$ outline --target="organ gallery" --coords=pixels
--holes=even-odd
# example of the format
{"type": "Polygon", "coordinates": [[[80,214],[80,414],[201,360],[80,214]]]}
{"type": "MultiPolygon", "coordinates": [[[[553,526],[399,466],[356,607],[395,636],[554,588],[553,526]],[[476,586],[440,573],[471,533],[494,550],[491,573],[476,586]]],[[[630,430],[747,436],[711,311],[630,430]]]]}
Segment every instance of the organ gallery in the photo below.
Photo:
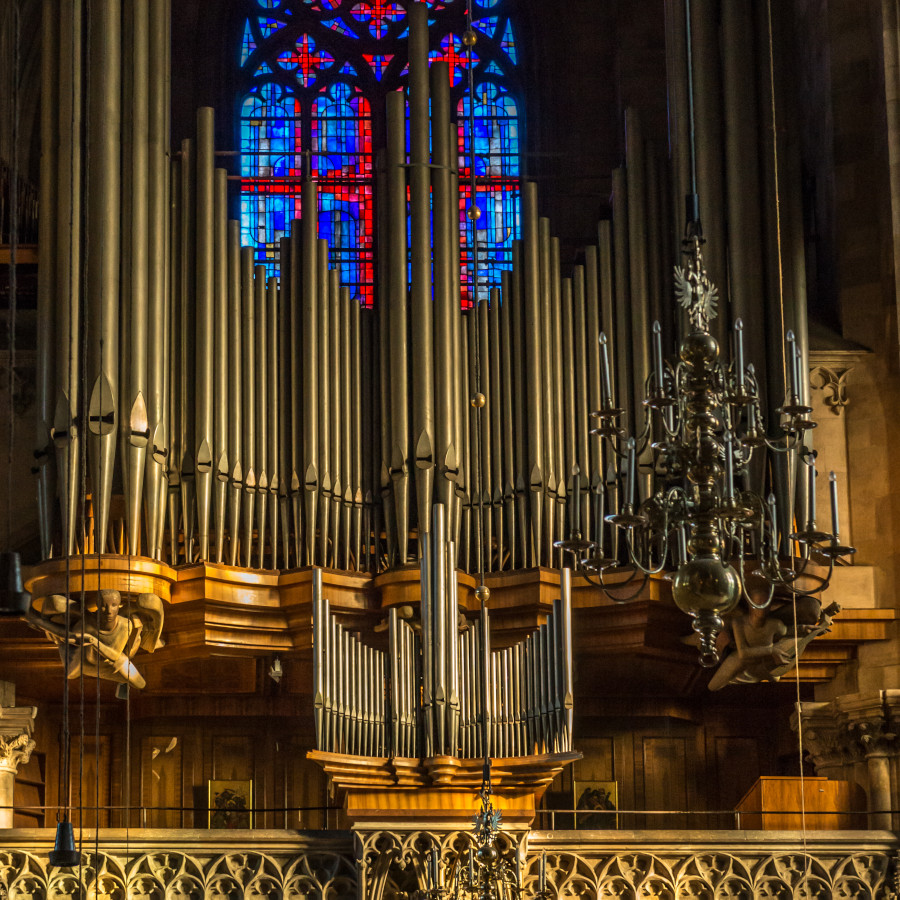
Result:
{"type": "Polygon", "coordinates": [[[5,0],[0,6],[4,90],[0,99],[0,276],[5,332],[1,402],[8,448],[0,533],[0,886],[10,898],[67,896],[444,898],[897,896],[897,511],[893,455],[897,416],[895,10],[887,0],[662,0],[637,6],[592,1],[547,8],[529,0],[222,0],[5,0]]]}

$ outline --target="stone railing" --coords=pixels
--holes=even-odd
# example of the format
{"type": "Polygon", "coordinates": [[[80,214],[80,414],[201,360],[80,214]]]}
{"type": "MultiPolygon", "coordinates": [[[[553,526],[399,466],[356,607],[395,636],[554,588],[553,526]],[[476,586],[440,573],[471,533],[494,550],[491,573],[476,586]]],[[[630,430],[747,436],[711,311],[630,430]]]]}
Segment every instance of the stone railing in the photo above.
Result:
{"type": "MultiPolygon", "coordinates": [[[[421,851],[434,841],[429,832],[324,832],[148,830],[85,832],[81,840],[82,866],[66,870],[47,867],[54,834],[51,830],[0,830],[0,896],[15,900],[346,900],[358,897],[381,900],[410,896],[422,874],[421,851]]],[[[518,854],[521,883],[526,897],[537,891],[542,852],[546,852],[547,883],[553,898],[648,900],[840,900],[899,900],[895,861],[900,838],[890,831],[825,832],[651,831],[535,831],[506,837],[508,849],[518,854]]],[[[447,858],[463,833],[439,834],[442,853],[447,858]]]]}

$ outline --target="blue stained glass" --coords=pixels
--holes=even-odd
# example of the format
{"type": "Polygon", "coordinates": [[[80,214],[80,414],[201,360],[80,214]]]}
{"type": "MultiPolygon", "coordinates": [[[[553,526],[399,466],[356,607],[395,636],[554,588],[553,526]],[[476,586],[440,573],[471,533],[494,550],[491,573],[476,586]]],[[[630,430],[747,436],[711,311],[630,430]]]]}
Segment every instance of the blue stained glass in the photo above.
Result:
{"type": "Polygon", "coordinates": [[[484,68],[484,72],[499,75],[497,76],[501,76],[505,75],[496,62],[493,61],[484,68]]]}
{"type": "Polygon", "coordinates": [[[342,35],[356,39],[358,36],[356,32],[348,26],[340,19],[336,18],[326,23],[330,29],[342,35]]]}
{"type": "Polygon", "coordinates": [[[268,17],[260,17],[258,21],[261,34],[266,38],[267,38],[284,26],[282,23],[276,19],[268,17]]]}
{"type": "MultiPolygon", "coordinates": [[[[477,295],[481,300],[487,296],[489,288],[498,285],[501,271],[511,268],[511,242],[520,236],[518,183],[519,165],[518,117],[515,100],[493,83],[483,82],[475,88],[474,121],[475,176],[479,179],[475,202],[481,213],[476,221],[478,248],[478,274],[477,295]]],[[[471,139],[469,127],[470,102],[467,94],[461,100],[458,107],[460,146],[460,217],[464,298],[472,303],[473,295],[474,262],[472,258],[472,225],[466,214],[471,200],[471,139]]]]}
{"type": "Polygon", "coordinates": [[[498,21],[498,17],[494,16],[483,17],[473,22],[473,27],[489,37],[493,37],[497,27],[498,21]]]}
{"type": "Polygon", "coordinates": [[[272,70],[267,63],[263,62],[259,66],[254,73],[256,75],[263,75],[272,74],[272,70]]]}
{"type": "Polygon", "coordinates": [[[364,57],[370,65],[377,80],[381,80],[385,70],[393,58],[393,55],[364,55],[364,57]]]}
{"type": "Polygon", "coordinates": [[[340,70],[340,74],[356,77],[357,73],[354,67],[349,63],[344,63],[340,70]]]}
{"type": "MultiPolygon", "coordinates": [[[[490,81],[476,86],[476,101],[474,106],[476,171],[476,176],[519,177],[519,151],[517,106],[514,99],[490,81]]],[[[458,111],[463,141],[461,165],[468,165],[470,150],[469,137],[469,99],[467,94],[460,102],[458,111]]]]}
{"type": "Polygon", "coordinates": [[[242,40],[241,51],[241,66],[245,65],[251,53],[257,48],[251,32],[249,19],[245,24],[242,40]]]}
{"type": "Polygon", "coordinates": [[[507,54],[513,63],[517,63],[517,55],[515,43],[513,38],[512,25],[508,21],[500,42],[503,49],[507,54]]]}

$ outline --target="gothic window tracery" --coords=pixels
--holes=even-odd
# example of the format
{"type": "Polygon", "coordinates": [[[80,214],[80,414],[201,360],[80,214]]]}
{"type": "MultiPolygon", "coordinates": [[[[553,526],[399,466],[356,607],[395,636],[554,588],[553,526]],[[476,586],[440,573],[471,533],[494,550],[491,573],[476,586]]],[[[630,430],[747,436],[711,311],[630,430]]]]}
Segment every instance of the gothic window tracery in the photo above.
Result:
{"type": "MultiPolygon", "coordinates": [[[[255,247],[257,262],[277,272],[279,240],[289,234],[291,220],[300,217],[300,183],[308,172],[319,184],[319,236],[329,240],[332,264],[339,269],[341,281],[364,306],[373,303],[375,276],[375,164],[373,147],[384,143],[384,95],[407,86],[407,0],[249,0],[239,53],[243,85],[240,113],[242,243],[255,247]]],[[[501,270],[511,268],[512,243],[519,235],[520,90],[517,49],[506,0],[481,0],[473,5],[473,27],[479,36],[473,55],[476,186],[479,292],[499,285],[501,270]]],[[[447,61],[451,71],[451,97],[459,133],[460,223],[462,304],[471,305],[473,272],[471,219],[465,216],[471,190],[468,78],[469,60],[461,37],[468,26],[466,0],[428,0],[430,59],[447,61]]]]}

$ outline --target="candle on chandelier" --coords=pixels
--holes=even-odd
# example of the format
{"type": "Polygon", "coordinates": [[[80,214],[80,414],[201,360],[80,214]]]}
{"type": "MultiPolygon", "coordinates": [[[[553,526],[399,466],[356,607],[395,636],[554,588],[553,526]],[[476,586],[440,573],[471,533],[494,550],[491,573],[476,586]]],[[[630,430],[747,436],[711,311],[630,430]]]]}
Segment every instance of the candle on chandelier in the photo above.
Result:
{"type": "Polygon", "coordinates": [[[626,505],[633,508],[635,501],[636,477],[636,446],[634,438],[629,438],[627,442],[627,453],[626,484],[625,495],[626,505]]]}
{"type": "Polygon", "coordinates": [[[543,849],[541,856],[540,879],[539,893],[544,893],[546,889],[546,851],[543,849]]]}
{"type": "Polygon", "coordinates": [[[475,885],[474,866],[474,850],[470,844],[468,852],[468,868],[469,886],[471,887],[475,885]]]}
{"type": "Polygon", "coordinates": [[[577,464],[572,467],[573,480],[571,516],[571,528],[573,533],[581,533],[580,520],[580,496],[581,486],[580,469],[577,464]]]}
{"type": "Polygon", "coordinates": [[[601,408],[607,408],[611,407],[611,381],[608,342],[607,336],[602,331],[599,336],[599,340],[601,357],[601,408]]]}
{"type": "Polygon", "coordinates": [[[788,352],[790,367],[790,377],[792,401],[799,404],[800,400],[799,383],[800,385],[799,370],[799,365],[795,343],[796,339],[793,330],[788,330],[786,336],[786,341],[788,345],[788,352]]]}
{"type": "Polygon", "coordinates": [[[837,539],[839,532],[839,515],[838,506],[837,483],[836,473],[832,470],[829,475],[829,480],[831,507],[831,516],[832,532],[835,539],[837,539]]]}
{"type": "Polygon", "coordinates": [[[725,472],[725,496],[726,500],[732,500],[734,496],[733,457],[733,438],[730,431],[726,431],[724,438],[725,472]]]}
{"type": "Polygon", "coordinates": [[[687,541],[686,526],[683,524],[677,528],[676,535],[678,563],[679,566],[684,565],[687,561],[688,556],[687,551],[687,541]]]}
{"type": "Polygon", "coordinates": [[[808,508],[809,512],[808,519],[810,523],[815,523],[816,517],[816,478],[815,457],[812,453],[809,461],[808,482],[808,508]]]}
{"type": "Polygon", "coordinates": [[[735,374],[738,387],[743,389],[744,379],[744,358],[743,335],[743,324],[741,318],[737,318],[734,323],[735,341],[735,374]]]}
{"type": "Polygon", "coordinates": [[[777,519],[776,501],[773,493],[770,493],[767,500],[771,522],[772,540],[776,555],[779,549],[779,541],[777,519]]]}
{"type": "Polygon", "coordinates": [[[658,391],[662,392],[663,386],[663,363],[661,333],[661,327],[659,321],[654,321],[652,326],[653,338],[653,347],[654,367],[658,391]]]}
{"type": "Polygon", "coordinates": [[[597,551],[600,556],[603,556],[604,550],[604,534],[603,530],[605,509],[605,494],[603,482],[598,482],[596,488],[595,513],[596,524],[595,535],[595,542],[597,546],[597,551]]]}

